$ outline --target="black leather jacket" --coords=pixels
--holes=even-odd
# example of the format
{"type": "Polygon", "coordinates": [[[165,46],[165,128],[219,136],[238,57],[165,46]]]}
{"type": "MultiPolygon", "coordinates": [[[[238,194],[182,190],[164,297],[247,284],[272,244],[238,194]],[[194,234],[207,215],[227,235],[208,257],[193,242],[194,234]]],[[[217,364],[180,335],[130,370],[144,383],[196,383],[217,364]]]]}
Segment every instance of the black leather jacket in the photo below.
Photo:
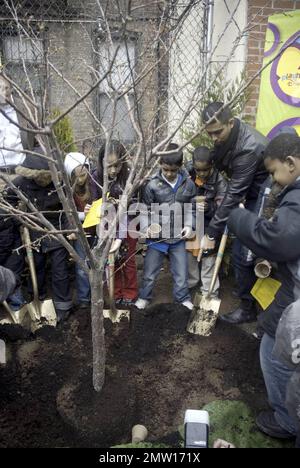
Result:
{"type": "Polygon", "coordinates": [[[196,187],[185,169],[181,169],[179,172],[181,179],[178,189],[175,191],[165,180],[162,176],[161,171],[154,175],[146,185],[143,192],[142,201],[145,206],[145,212],[142,213],[140,218],[141,222],[141,231],[145,231],[148,226],[154,221],[159,223],[162,228],[162,233],[157,237],[165,239],[169,243],[176,243],[180,238],[180,232],[185,226],[194,227],[195,219],[194,205],[193,200],[196,194],[196,187]],[[169,206],[172,206],[172,210],[168,210],[169,206]],[[150,220],[150,213],[153,218],[150,220]]]}
{"type": "Polygon", "coordinates": [[[217,237],[221,235],[223,231],[229,215],[232,210],[237,207],[239,203],[245,200],[254,200],[258,198],[259,191],[261,186],[268,174],[264,166],[263,157],[263,153],[268,141],[263,135],[247,124],[241,121],[237,140],[234,146],[221,160],[216,162],[216,166],[220,171],[224,171],[229,178],[228,189],[222,203],[217,210],[207,229],[207,233],[213,237],[217,237]]]}

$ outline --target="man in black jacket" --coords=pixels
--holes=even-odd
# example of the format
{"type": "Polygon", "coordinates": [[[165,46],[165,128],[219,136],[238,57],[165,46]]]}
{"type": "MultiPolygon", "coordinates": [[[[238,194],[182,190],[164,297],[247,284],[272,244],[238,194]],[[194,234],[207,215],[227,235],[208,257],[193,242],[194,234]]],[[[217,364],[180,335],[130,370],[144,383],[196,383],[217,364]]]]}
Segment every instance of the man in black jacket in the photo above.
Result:
{"type": "Polygon", "coordinates": [[[264,432],[274,437],[283,438],[289,438],[295,435],[297,431],[294,422],[288,413],[286,406],[286,400],[287,386],[293,373],[291,368],[274,356],[275,335],[279,321],[284,310],[300,298],[300,185],[300,139],[297,135],[281,134],[274,138],[266,149],[264,155],[266,167],[273,177],[274,181],[284,188],[278,196],[279,202],[278,207],[270,221],[249,211],[239,208],[232,211],[228,221],[228,227],[238,238],[245,245],[258,256],[278,264],[278,275],[281,285],[273,301],[265,311],[259,317],[259,322],[264,331],[260,349],[260,360],[265,382],[272,411],[262,412],[257,419],[257,425],[264,432]]]}
{"type": "MultiPolygon", "coordinates": [[[[233,117],[230,109],[226,107],[220,102],[213,102],[206,107],[202,113],[203,123],[209,122],[216,113],[217,115],[206,127],[207,132],[214,142],[214,158],[216,168],[225,173],[229,177],[228,189],[222,203],[216,211],[207,229],[203,244],[204,251],[215,248],[216,241],[223,233],[230,212],[242,202],[250,211],[254,211],[260,188],[267,176],[263,161],[263,153],[268,141],[263,135],[247,124],[233,117]]],[[[230,323],[241,323],[256,320],[255,302],[250,293],[255,281],[252,257],[248,250],[237,239],[233,246],[233,260],[239,298],[241,302],[239,308],[226,316],[222,316],[222,319],[230,323]]]]}

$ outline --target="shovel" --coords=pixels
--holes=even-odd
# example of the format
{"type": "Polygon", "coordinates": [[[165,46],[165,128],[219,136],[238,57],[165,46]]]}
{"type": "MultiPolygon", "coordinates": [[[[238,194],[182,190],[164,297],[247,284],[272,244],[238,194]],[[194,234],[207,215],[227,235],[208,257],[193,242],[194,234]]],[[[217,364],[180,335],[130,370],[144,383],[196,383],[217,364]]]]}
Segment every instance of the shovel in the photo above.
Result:
{"type": "Polygon", "coordinates": [[[215,264],[214,271],[208,293],[206,296],[202,296],[199,306],[192,314],[187,327],[188,332],[202,336],[210,336],[215,325],[218,315],[221,303],[220,298],[211,298],[211,296],[219,271],[222,261],[228,237],[228,228],[226,226],[221,240],[215,264]]]}
{"type": "Polygon", "coordinates": [[[12,311],[7,301],[3,301],[2,304],[8,314],[10,318],[11,319],[5,318],[4,318],[0,320],[0,324],[11,323],[23,326],[27,329],[27,320],[25,325],[25,318],[28,312],[27,305],[28,304],[26,304],[16,311],[12,311]]]}
{"type": "Polygon", "coordinates": [[[130,318],[130,310],[117,309],[116,307],[114,294],[115,292],[114,276],[115,268],[115,257],[117,249],[113,251],[111,250],[108,257],[108,266],[107,271],[108,277],[109,291],[109,295],[110,309],[103,309],[103,317],[110,319],[114,323],[120,322],[123,317],[129,320],[130,318]]]}
{"type": "Polygon", "coordinates": [[[39,300],[36,271],[34,263],[33,254],[31,246],[30,234],[29,233],[28,228],[24,227],[23,234],[24,243],[25,243],[30,273],[32,282],[33,290],[33,301],[27,304],[27,308],[31,319],[31,330],[33,333],[40,328],[44,326],[57,326],[57,318],[55,308],[52,300],[50,299],[42,301],[39,300]]]}

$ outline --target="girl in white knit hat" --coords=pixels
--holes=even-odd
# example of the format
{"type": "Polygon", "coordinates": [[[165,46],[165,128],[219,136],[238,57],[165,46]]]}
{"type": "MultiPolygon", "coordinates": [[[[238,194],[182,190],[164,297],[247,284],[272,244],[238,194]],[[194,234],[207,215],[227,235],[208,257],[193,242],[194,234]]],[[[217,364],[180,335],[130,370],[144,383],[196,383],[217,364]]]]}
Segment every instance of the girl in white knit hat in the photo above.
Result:
{"type": "MultiPolygon", "coordinates": [[[[85,206],[90,204],[92,201],[90,186],[90,175],[89,177],[90,165],[88,159],[82,153],[72,152],[66,155],[64,163],[66,171],[70,179],[73,191],[74,200],[78,213],[79,218],[83,223],[85,216],[85,211],[84,213],[85,206]]],[[[75,268],[76,274],[77,296],[78,307],[83,309],[90,306],[90,286],[89,279],[86,273],[76,263],[75,268]]],[[[76,251],[81,258],[86,259],[80,242],[76,239],[74,243],[74,247],[76,251]]],[[[87,234],[88,239],[92,241],[92,237],[90,233],[87,234]]]]}

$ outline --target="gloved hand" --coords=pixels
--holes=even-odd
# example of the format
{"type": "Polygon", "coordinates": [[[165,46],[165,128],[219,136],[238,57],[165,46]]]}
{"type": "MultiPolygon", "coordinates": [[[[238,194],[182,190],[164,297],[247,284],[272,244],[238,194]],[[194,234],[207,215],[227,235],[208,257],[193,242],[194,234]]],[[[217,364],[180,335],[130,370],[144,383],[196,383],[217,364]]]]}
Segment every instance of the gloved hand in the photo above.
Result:
{"type": "Polygon", "coordinates": [[[203,249],[203,252],[206,253],[210,251],[210,250],[214,250],[215,248],[216,243],[215,239],[209,238],[208,235],[204,235],[201,241],[201,249],[203,249]]]}
{"type": "Polygon", "coordinates": [[[112,244],[111,249],[110,248],[109,254],[117,253],[121,245],[122,241],[121,239],[115,239],[112,244]]]}
{"type": "Polygon", "coordinates": [[[190,239],[192,237],[192,233],[193,233],[192,227],[188,226],[186,226],[182,229],[181,233],[182,239],[190,239]]]}

